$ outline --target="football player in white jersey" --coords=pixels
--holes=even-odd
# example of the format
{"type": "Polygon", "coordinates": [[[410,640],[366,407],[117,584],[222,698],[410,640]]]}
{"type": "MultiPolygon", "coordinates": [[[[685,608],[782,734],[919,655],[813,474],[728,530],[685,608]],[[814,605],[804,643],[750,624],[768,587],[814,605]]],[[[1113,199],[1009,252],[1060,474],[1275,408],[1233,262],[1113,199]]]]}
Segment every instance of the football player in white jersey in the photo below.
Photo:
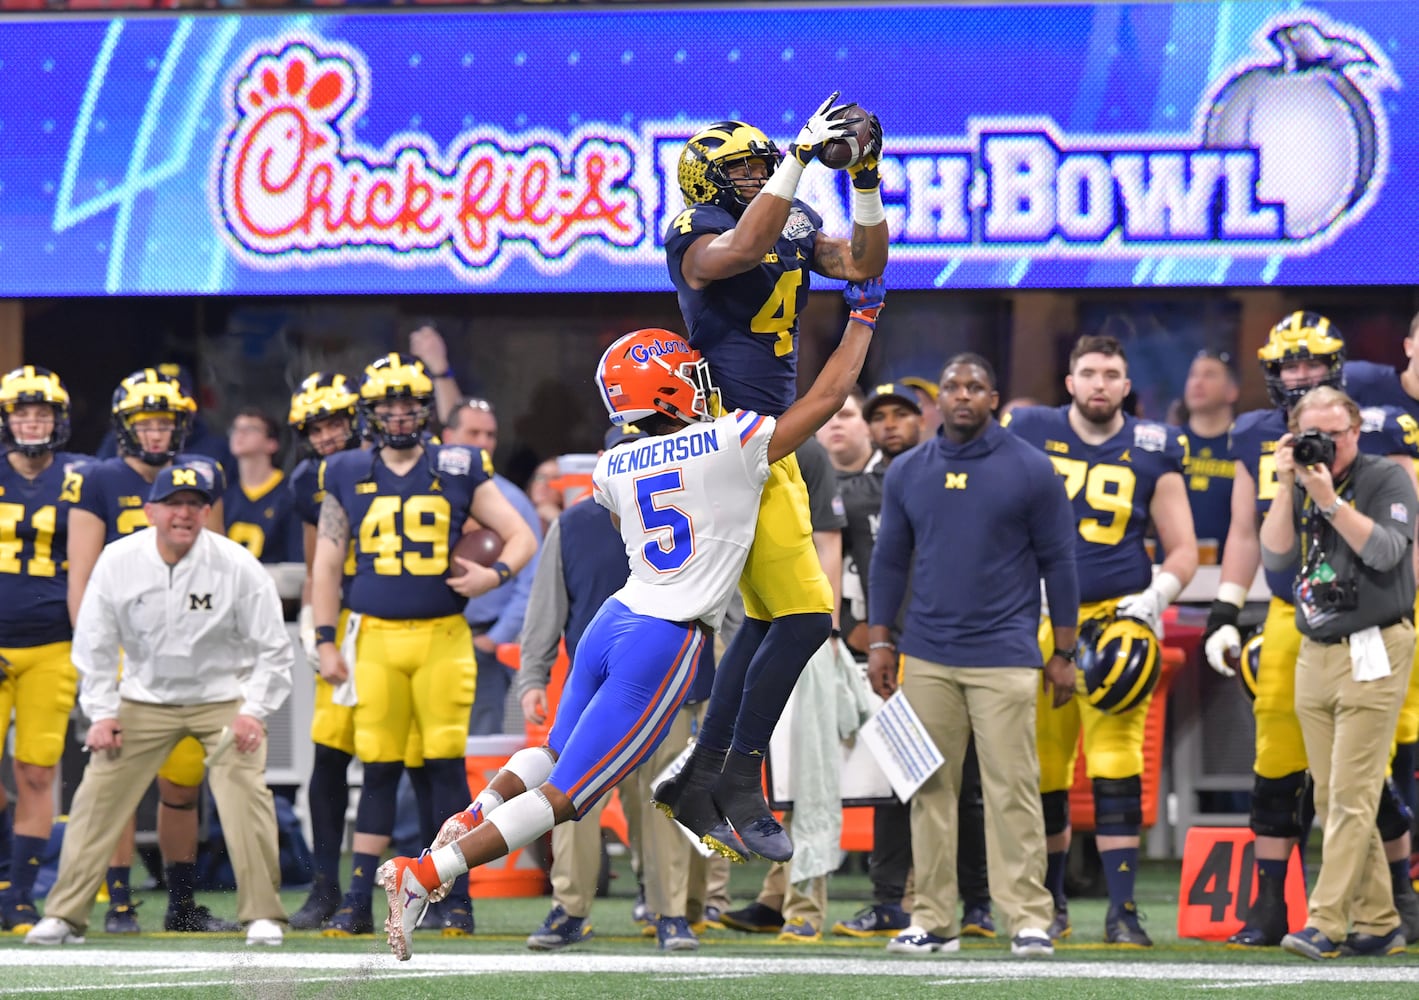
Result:
{"type": "MultiPolygon", "coordinates": [[[[407,960],[411,934],[426,908],[457,875],[528,845],[559,823],[579,817],[656,750],[693,681],[700,652],[720,626],[753,542],[759,498],[772,463],[792,453],[840,408],[859,375],[884,297],[882,280],[844,289],[852,312],[842,340],[808,392],[777,419],[742,409],[712,419],[713,388],[707,362],[678,334],[656,329],[628,333],[610,346],[598,365],[597,383],[613,424],[634,423],[649,435],[643,442],[602,454],[593,475],[594,499],[609,509],[622,534],[632,571],[627,584],[604,604],[582,639],[547,745],[519,750],[465,811],[449,818],[434,845],[418,859],[397,857],[380,867],[377,877],[389,897],[387,932],[393,954],[407,960]]],[[[744,861],[743,844],[723,822],[702,839],[725,856],[744,861]]]]}

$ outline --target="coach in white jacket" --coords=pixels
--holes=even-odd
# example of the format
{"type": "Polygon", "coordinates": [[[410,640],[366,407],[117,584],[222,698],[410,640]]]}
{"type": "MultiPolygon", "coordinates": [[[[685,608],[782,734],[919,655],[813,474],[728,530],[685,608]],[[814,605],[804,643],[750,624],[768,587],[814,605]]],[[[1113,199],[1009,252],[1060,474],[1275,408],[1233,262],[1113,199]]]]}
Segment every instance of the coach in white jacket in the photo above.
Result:
{"type": "Polygon", "coordinates": [[[212,499],[209,483],[195,468],[172,467],[158,474],[144,508],[153,530],[131,534],[107,545],[96,564],[74,630],[73,659],[81,675],[80,706],[92,723],[85,740],[91,756],[71,808],[56,884],[47,898],[45,918],[26,937],[31,944],[82,943],[96,892],[119,834],[171,749],[186,735],[195,736],[212,756],[208,778],[220,812],[237,883],[239,919],[248,925],[248,944],[280,944],[285,916],[279,897],[278,845],[272,796],[265,783],[265,720],[283,704],[290,690],[293,652],[273,580],[244,546],[203,528],[212,499]],[[223,746],[224,728],[231,733],[231,744],[223,746]]]}

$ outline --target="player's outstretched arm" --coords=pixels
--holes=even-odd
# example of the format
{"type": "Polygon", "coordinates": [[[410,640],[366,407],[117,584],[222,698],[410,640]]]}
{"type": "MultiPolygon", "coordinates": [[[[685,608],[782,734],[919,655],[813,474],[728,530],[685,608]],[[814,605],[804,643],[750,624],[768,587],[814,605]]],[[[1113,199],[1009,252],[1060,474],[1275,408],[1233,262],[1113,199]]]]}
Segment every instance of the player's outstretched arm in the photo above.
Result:
{"type": "Polygon", "coordinates": [[[792,453],[840,409],[858,378],[874,333],[878,315],[884,303],[885,285],[882,278],[878,277],[861,284],[849,284],[844,290],[844,296],[852,310],[842,339],[807,392],[778,418],[768,449],[768,460],[771,464],[792,453]]]}
{"type": "Polygon", "coordinates": [[[889,249],[889,234],[880,192],[879,160],[883,142],[881,125],[874,114],[870,119],[873,137],[871,150],[856,164],[847,169],[851,177],[853,230],[850,240],[820,236],[815,240],[813,268],[817,273],[854,282],[861,282],[883,273],[887,264],[889,249]]]}
{"type": "MultiPolygon", "coordinates": [[[[702,288],[710,282],[742,273],[758,265],[765,254],[774,247],[786,223],[804,166],[811,162],[831,139],[848,135],[858,119],[833,119],[828,116],[838,96],[836,90],[818,109],[803,127],[789,151],[757,196],[752,199],[734,228],[714,236],[707,235],[695,241],[684,253],[681,264],[682,275],[692,287],[702,288]]],[[[878,267],[870,276],[881,274],[883,267],[878,267]]]]}

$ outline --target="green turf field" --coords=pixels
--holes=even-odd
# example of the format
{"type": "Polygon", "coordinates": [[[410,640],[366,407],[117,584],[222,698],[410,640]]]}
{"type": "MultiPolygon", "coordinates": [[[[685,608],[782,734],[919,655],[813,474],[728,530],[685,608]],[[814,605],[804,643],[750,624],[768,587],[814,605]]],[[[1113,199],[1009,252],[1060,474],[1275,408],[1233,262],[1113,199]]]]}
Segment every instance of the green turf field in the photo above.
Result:
{"type": "MultiPolygon", "coordinates": [[[[1071,904],[1075,932],[1051,960],[1013,960],[1004,941],[968,940],[960,954],[923,959],[886,954],[883,939],[864,941],[828,937],[819,945],[778,944],[772,937],[707,930],[698,953],[659,954],[652,938],[641,937],[630,916],[635,886],[623,859],[617,858],[610,897],[598,900],[591,916],[596,939],[562,953],[530,953],[524,937],[540,924],[551,904],[547,898],[479,900],[475,905],[478,932],[472,939],[448,940],[420,934],[410,963],[395,963],[379,938],[331,940],[312,932],[290,932],[282,948],[247,949],[240,934],[200,936],[154,933],[126,939],[93,932],[85,945],[52,950],[23,947],[19,939],[0,941],[0,996],[71,997],[92,993],[147,998],[378,998],[384,1000],[427,997],[632,998],[811,998],[815,1000],[938,997],[1156,1000],[1163,997],[1234,996],[1299,1000],[1419,998],[1419,953],[1388,959],[1310,963],[1278,951],[1257,955],[1175,938],[1177,865],[1147,865],[1140,874],[1138,900],[1158,946],[1148,953],[1107,948],[1101,942],[1105,901],[1086,899],[1071,904]]],[[[833,878],[830,920],[850,916],[870,897],[867,879],[855,873],[833,878]]],[[[731,886],[736,907],[753,900],[762,867],[736,868],[731,886]]],[[[160,926],[164,899],[148,893],[139,912],[146,926],[160,926]]],[[[235,897],[205,893],[202,900],[223,916],[234,916],[235,897]]],[[[303,894],[289,893],[288,906],[298,906],[303,894]]]]}

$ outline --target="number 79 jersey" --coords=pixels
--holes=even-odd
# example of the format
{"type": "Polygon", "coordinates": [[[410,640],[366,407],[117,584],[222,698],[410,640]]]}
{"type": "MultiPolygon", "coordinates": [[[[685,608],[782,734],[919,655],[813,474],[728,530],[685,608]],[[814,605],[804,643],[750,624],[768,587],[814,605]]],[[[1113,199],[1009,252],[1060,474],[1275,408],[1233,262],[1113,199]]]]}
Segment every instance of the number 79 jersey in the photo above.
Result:
{"type": "Polygon", "coordinates": [[[807,300],[817,233],[823,223],[820,216],[804,203],[795,201],[774,248],[755,266],[742,273],[714,281],[701,291],[691,288],[682,274],[682,261],[687,248],[702,236],[719,234],[735,228],[737,220],[718,206],[702,204],[687,208],[672,221],[666,236],[667,261],[691,343],[708,361],[725,410],[740,408],[780,416],[797,397],[798,318],[807,300]]]}
{"type": "Polygon", "coordinates": [[[342,451],[328,456],[320,468],[318,487],[339,503],[347,516],[355,557],[355,573],[345,581],[346,605],[353,611],[383,619],[405,620],[438,618],[462,613],[466,600],[446,585],[451,545],[461,533],[477,487],[492,478],[492,465],[485,452],[460,446],[426,445],[424,455],[405,475],[396,475],[373,452],[361,450],[342,451]]]}
{"type": "Polygon", "coordinates": [[[629,582],[613,596],[634,613],[677,622],[703,621],[718,631],[754,540],[761,493],[769,473],[767,450],[776,420],[750,411],[737,411],[710,422],[694,423],[672,434],[647,438],[601,454],[593,474],[594,500],[618,516],[630,567],[629,582]]]}
{"type": "Polygon", "coordinates": [[[1122,430],[1100,445],[1085,444],[1070,426],[1067,405],[1059,408],[1029,407],[1011,412],[1007,428],[1047,453],[1063,481],[1074,511],[1077,528],[1076,554],[1081,603],[1099,602],[1147,589],[1152,579],[1152,565],[1143,542],[1150,522],[1150,506],[1159,478],[1171,472],[1182,474],[1185,447],[1178,429],[1126,415],[1122,430]]]}

